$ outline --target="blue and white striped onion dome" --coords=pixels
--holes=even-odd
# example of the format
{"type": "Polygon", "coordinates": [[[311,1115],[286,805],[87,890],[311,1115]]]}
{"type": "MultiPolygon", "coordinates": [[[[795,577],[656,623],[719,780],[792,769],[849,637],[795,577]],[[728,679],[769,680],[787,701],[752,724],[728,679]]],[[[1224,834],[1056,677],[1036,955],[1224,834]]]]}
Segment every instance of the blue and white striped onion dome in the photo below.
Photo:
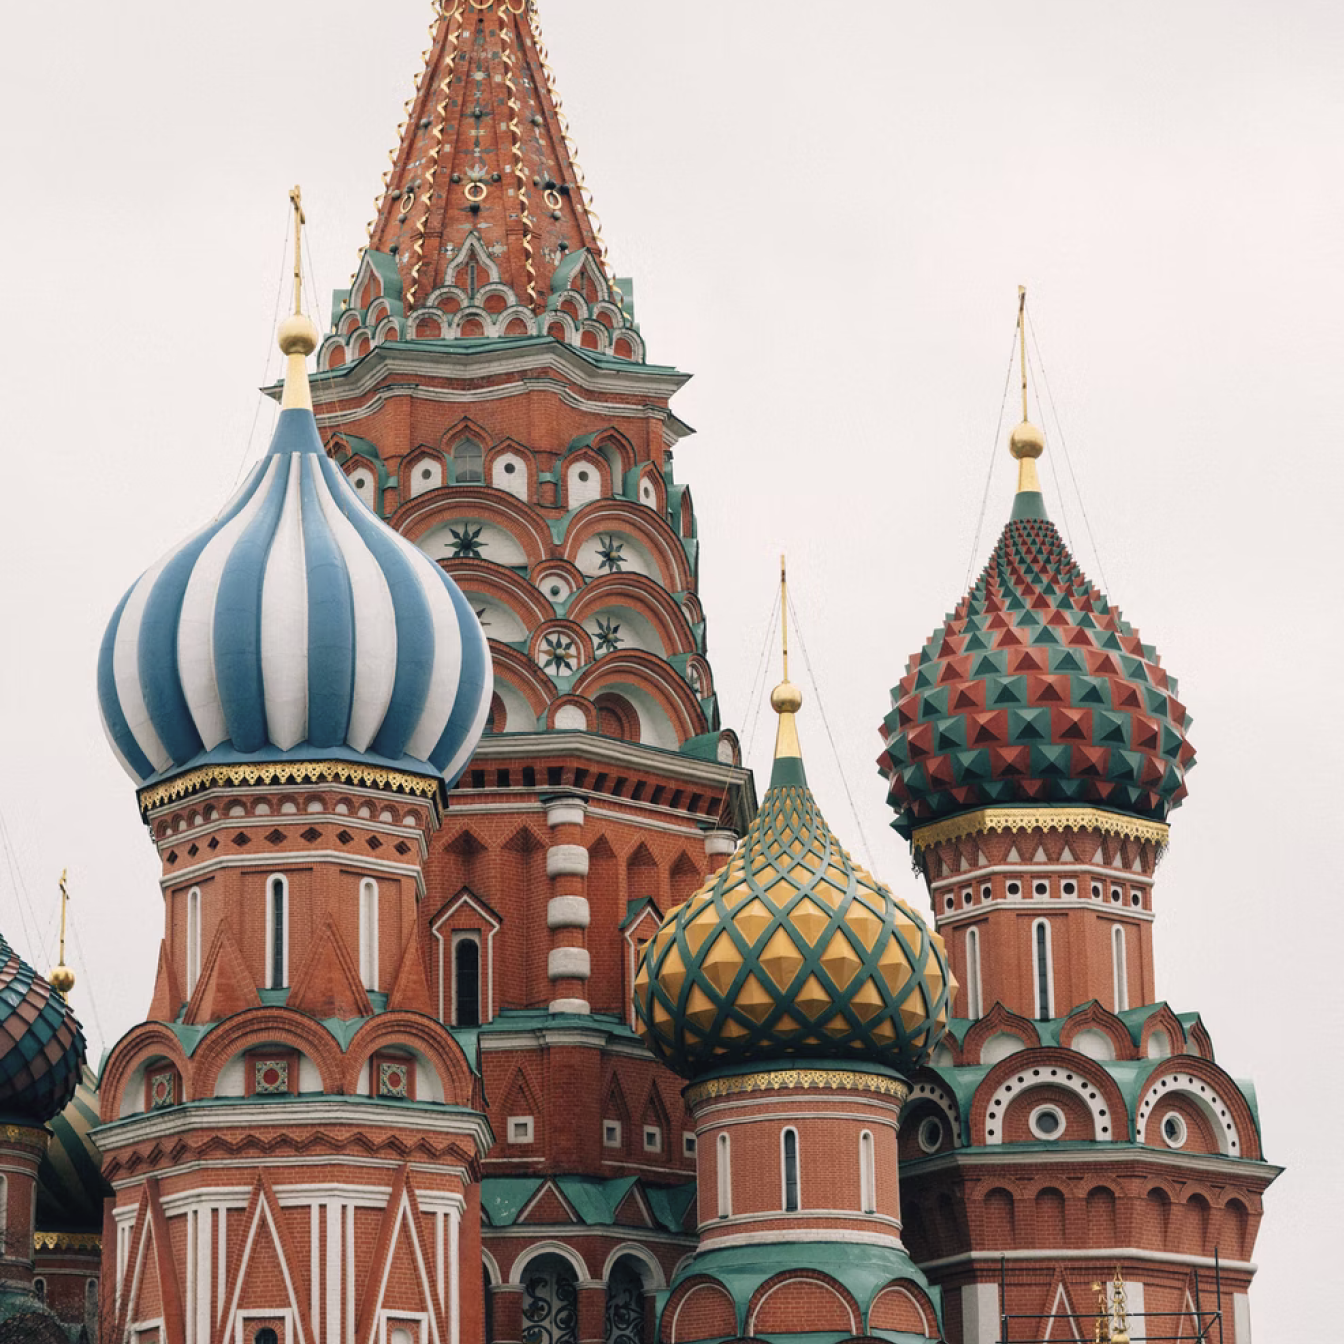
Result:
{"type": "Polygon", "coordinates": [[[373,515],[324,451],[310,408],[282,409],[270,450],[218,517],[163,558],[133,585],[111,617],[99,654],[98,689],[104,725],[119,760],[139,786],[211,764],[287,760],[347,760],[457,780],[481,737],[493,694],[491,659],[477,616],[451,578],[430,558],[373,515]]]}

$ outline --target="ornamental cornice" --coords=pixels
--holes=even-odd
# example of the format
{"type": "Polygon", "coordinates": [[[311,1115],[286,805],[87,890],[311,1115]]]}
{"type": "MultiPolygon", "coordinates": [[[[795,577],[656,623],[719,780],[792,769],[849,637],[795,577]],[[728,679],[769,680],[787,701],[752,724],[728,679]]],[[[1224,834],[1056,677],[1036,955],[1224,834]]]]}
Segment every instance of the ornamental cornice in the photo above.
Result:
{"type": "Polygon", "coordinates": [[[34,1251],[101,1251],[102,1239],[101,1234],[91,1233],[49,1232],[38,1231],[33,1236],[34,1251]]]}
{"type": "Polygon", "coordinates": [[[704,1101],[733,1095],[795,1089],[868,1092],[893,1098],[900,1104],[908,1097],[910,1089],[907,1083],[893,1076],[845,1069],[791,1068],[758,1071],[706,1079],[685,1088],[684,1096],[688,1106],[693,1107],[704,1101]]]}
{"type": "Polygon", "coordinates": [[[44,1150],[48,1144],[49,1132],[44,1128],[11,1124],[0,1125],[0,1142],[24,1145],[44,1150]]]}
{"type": "Polygon", "coordinates": [[[442,777],[417,775],[398,770],[338,760],[322,761],[295,761],[282,760],[213,765],[196,768],[140,790],[137,796],[142,815],[161,805],[177,801],[201,790],[216,786],[247,787],[292,783],[327,784],[353,784],[435,800],[439,798],[443,785],[442,777]]]}
{"type": "Polygon", "coordinates": [[[914,829],[911,838],[912,849],[918,852],[939,843],[988,832],[1090,830],[1154,844],[1163,850],[1169,841],[1169,826],[1165,823],[1090,807],[1041,807],[997,807],[980,809],[914,829]]]}

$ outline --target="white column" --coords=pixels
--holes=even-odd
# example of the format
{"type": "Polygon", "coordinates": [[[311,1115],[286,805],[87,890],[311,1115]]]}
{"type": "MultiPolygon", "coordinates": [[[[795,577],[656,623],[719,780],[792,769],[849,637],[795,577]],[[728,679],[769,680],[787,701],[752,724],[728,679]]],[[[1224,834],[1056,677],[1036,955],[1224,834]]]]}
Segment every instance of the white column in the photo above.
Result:
{"type": "Polygon", "coordinates": [[[326,1309],[325,1334],[326,1344],[341,1344],[341,1288],[342,1284],[341,1207],[339,1200],[328,1199],[325,1206],[326,1214],[325,1296],[326,1309]]]}
{"type": "Polygon", "coordinates": [[[994,1283],[973,1283],[962,1286],[963,1338],[966,1344],[998,1344],[1001,1322],[998,1289],[994,1283]]]}
{"type": "Polygon", "coordinates": [[[449,1344],[460,1344],[460,1276],[459,1253],[460,1209],[455,1206],[449,1210],[449,1257],[448,1264],[449,1286],[449,1344]]]}
{"type": "Polygon", "coordinates": [[[1234,1338],[1235,1344],[1251,1344],[1252,1337],[1251,1330],[1251,1320],[1248,1293],[1235,1293],[1233,1297],[1233,1312],[1234,1338]]]}
{"type": "Polygon", "coordinates": [[[212,1234],[213,1210],[208,1204],[195,1211],[196,1264],[195,1279],[195,1344],[211,1344],[212,1296],[212,1264],[213,1238],[212,1234]]]}

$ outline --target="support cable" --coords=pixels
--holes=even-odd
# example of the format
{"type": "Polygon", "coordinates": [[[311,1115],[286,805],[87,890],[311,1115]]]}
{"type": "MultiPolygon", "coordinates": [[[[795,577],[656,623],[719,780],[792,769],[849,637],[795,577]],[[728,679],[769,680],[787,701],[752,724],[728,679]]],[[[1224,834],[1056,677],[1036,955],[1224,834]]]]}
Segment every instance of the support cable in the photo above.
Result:
{"type": "Polygon", "coordinates": [[[871,850],[851,792],[846,771],[827,717],[818,681],[813,671],[801,622],[791,600],[789,608],[803,655],[804,664],[816,698],[819,712],[840,776],[842,784],[862,847],[865,865],[871,870],[873,865],[871,850]]]}
{"type": "Polygon", "coordinates": [[[98,1035],[99,1053],[105,1048],[106,1042],[93,991],[93,977],[90,971],[90,964],[84,952],[77,922],[71,913],[69,925],[73,938],[74,946],[80,962],[83,979],[79,982],[82,997],[87,999],[93,1024],[98,1035]]]}
{"type": "MultiPolygon", "coordinates": [[[[290,232],[287,224],[282,245],[280,270],[278,276],[271,323],[267,338],[265,360],[258,384],[258,389],[266,385],[275,345],[275,333],[279,320],[279,314],[288,259],[290,232]]],[[[239,484],[246,468],[253,457],[253,445],[262,405],[267,399],[264,393],[259,390],[253,419],[235,475],[234,488],[239,484]]]]}
{"type": "Polygon", "coordinates": [[[779,597],[776,593],[764,634],[757,665],[751,685],[748,702],[752,715],[743,759],[750,764],[764,697],[765,668],[778,618],[779,608],[779,597]]]}
{"type": "Polygon", "coordinates": [[[20,921],[29,950],[45,961],[50,962],[50,946],[42,934],[42,930],[16,857],[3,811],[0,811],[0,844],[3,848],[20,921]]]}
{"type": "Polygon", "coordinates": [[[991,488],[995,458],[998,453],[1008,395],[1012,384],[1014,360],[1017,354],[1018,340],[1018,327],[1015,321],[1002,399],[993,441],[981,504],[973,542],[971,548],[963,588],[963,592],[969,588],[975,561],[978,551],[991,488]]]}
{"type": "Polygon", "coordinates": [[[1109,595],[1110,589],[1104,571],[1100,551],[1097,545],[1081,490],[1077,478],[1049,383],[1045,365],[1039,349],[1039,344],[1031,318],[1028,313],[1027,324],[1048,403],[1055,422],[1059,440],[1074,491],[1077,497],[1103,591],[1109,595]]]}
{"type": "MultiPolygon", "coordinates": [[[[1077,555],[1072,536],[1066,495],[1062,489],[1055,465],[1055,454],[1046,451],[1044,456],[1060,508],[1060,519],[1066,542],[1071,553],[1077,555]]],[[[1034,376],[1040,373],[1037,383],[1038,388],[1044,380],[1039,368],[1039,352],[1029,352],[1030,367],[1034,376]]],[[[1038,412],[1043,412],[1044,408],[1038,392],[1038,412]]],[[[1042,426],[1044,429],[1044,417],[1042,413],[1042,426]]]]}

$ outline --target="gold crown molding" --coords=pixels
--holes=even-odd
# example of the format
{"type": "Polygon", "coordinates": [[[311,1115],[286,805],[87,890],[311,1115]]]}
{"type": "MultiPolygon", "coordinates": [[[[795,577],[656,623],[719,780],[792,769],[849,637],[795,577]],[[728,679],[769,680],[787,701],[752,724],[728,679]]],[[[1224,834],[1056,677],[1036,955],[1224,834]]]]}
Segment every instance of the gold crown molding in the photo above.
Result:
{"type": "Polygon", "coordinates": [[[43,1128],[6,1124],[0,1127],[0,1139],[6,1143],[23,1144],[46,1149],[50,1132],[43,1128]]]}
{"type": "Polygon", "coordinates": [[[44,1232],[39,1231],[34,1234],[33,1243],[35,1251],[101,1251],[102,1239],[99,1233],[44,1232]]]}
{"type": "Polygon", "coordinates": [[[1154,844],[1161,850],[1169,841],[1169,826],[1164,823],[1088,807],[997,807],[978,810],[915,829],[910,840],[915,853],[939,843],[990,831],[1073,830],[1093,830],[1154,844]]]}
{"type": "Polygon", "coordinates": [[[684,1093],[687,1104],[692,1107],[706,1100],[746,1093],[798,1089],[869,1092],[891,1097],[901,1104],[908,1097],[910,1089],[908,1084],[894,1077],[851,1070],[797,1068],[763,1071],[709,1079],[689,1086],[684,1093]]]}
{"type": "Polygon", "coordinates": [[[213,786],[250,786],[289,783],[336,783],[360,785],[432,799],[437,798],[443,785],[442,778],[414,775],[400,771],[339,761],[277,761],[201,767],[140,791],[137,798],[143,816],[158,806],[177,801],[189,795],[213,786]]]}

